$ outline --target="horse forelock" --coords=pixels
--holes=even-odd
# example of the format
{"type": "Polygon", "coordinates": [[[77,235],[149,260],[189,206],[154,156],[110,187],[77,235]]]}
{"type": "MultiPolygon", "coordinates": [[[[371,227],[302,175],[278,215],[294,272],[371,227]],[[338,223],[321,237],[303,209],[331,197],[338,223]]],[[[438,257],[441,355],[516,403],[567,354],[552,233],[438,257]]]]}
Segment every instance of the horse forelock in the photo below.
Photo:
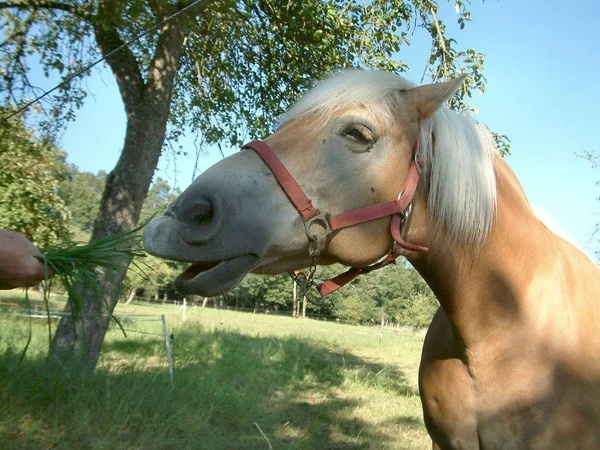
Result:
{"type": "Polygon", "coordinates": [[[280,126],[301,116],[312,115],[314,127],[321,128],[330,120],[334,112],[352,106],[360,105],[365,108],[376,117],[383,119],[386,126],[392,126],[394,119],[394,109],[391,101],[392,93],[414,87],[409,81],[393,73],[381,71],[351,69],[340,72],[320,82],[303,96],[281,117],[280,126]]]}
{"type": "MultiPolygon", "coordinates": [[[[487,128],[475,123],[471,118],[442,106],[431,119],[421,121],[420,140],[425,165],[424,181],[429,191],[429,214],[451,243],[478,248],[485,240],[490,231],[496,208],[496,177],[494,167],[495,144],[487,128]]],[[[315,88],[308,92],[282,116],[279,124],[283,125],[297,118],[310,116],[312,128],[321,129],[330,120],[335,111],[358,105],[366,109],[369,113],[383,121],[387,128],[396,126],[397,116],[396,92],[413,88],[414,84],[394,73],[379,71],[353,69],[341,72],[318,83],[315,88]]]]}

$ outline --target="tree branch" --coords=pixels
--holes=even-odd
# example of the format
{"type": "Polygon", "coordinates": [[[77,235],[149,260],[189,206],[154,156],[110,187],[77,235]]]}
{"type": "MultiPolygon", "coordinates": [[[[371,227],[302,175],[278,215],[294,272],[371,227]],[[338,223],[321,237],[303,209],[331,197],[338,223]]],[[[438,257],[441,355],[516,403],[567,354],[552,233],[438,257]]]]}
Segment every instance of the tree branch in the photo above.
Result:
{"type": "MultiPolygon", "coordinates": [[[[179,60],[183,52],[183,44],[185,36],[183,32],[176,22],[163,25],[148,72],[147,88],[150,94],[149,98],[151,102],[160,103],[170,103],[174,78],[179,68],[179,60]]],[[[167,113],[169,108],[165,108],[167,113]]],[[[158,108],[164,111],[165,109],[158,108]]]]}
{"type": "MultiPolygon", "coordinates": [[[[124,104],[127,114],[132,114],[139,102],[144,89],[144,81],[142,77],[138,61],[130,48],[124,47],[117,52],[106,59],[106,60],[114,75],[118,85],[124,104]]],[[[124,44],[111,17],[114,17],[114,11],[113,4],[110,0],[100,2],[98,9],[98,20],[95,21],[94,26],[96,40],[102,54],[106,55],[124,44]]]]}
{"type": "MultiPolygon", "coordinates": [[[[163,25],[148,72],[148,89],[152,93],[153,101],[165,101],[170,104],[174,77],[179,69],[179,60],[183,52],[184,34],[180,26],[181,22],[192,17],[209,4],[211,0],[204,0],[199,2],[193,7],[176,17],[170,22],[163,25]]],[[[193,2],[189,0],[177,2],[178,11],[188,8],[193,2]]]]}
{"type": "Polygon", "coordinates": [[[438,36],[439,41],[442,52],[442,64],[444,76],[444,81],[448,80],[447,79],[447,69],[446,56],[447,50],[443,33],[442,34],[441,28],[434,9],[433,6],[430,10],[438,36]]]}
{"type": "MultiPolygon", "coordinates": [[[[203,0],[198,3],[184,13],[182,15],[178,16],[180,20],[185,18],[188,19],[198,14],[198,12],[206,8],[210,3],[215,0],[203,0]]],[[[187,8],[194,3],[194,0],[178,0],[176,4],[175,11],[180,11],[185,8],[187,8]]]]}
{"type": "Polygon", "coordinates": [[[0,3],[0,10],[3,9],[13,8],[18,9],[41,9],[58,10],[70,13],[86,21],[91,21],[93,17],[91,6],[82,6],[70,4],[54,0],[6,0],[0,3]]]}
{"type": "Polygon", "coordinates": [[[148,0],[148,4],[154,15],[156,19],[161,20],[165,19],[169,15],[176,11],[173,7],[162,0],[148,0]]]}

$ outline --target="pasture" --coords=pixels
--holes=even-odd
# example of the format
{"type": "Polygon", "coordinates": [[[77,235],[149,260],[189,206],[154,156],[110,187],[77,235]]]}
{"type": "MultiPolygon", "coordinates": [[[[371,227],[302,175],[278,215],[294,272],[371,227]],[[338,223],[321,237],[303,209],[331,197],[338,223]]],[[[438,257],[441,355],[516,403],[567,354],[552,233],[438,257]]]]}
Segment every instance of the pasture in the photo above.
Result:
{"type": "MultiPolygon", "coordinates": [[[[75,376],[62,372],[46,361],[48,338],[45,319],[32,320],[32,341],[23,361],[18,363],[29,334],[29,319],[12,315],[19,309],[14,306],[2,306],[0,312],[0,441],[12,448],[59,448],[136,449],[169,448],[233,449],[429,449],[430,442],[423,424],[417,386],[417,371],[424,333],[407,329],[396,331],[386,329],[380,343],[378,327],[358,327],[314,320],[188,307],[186,322],[182,322],[175,306],[129,305],[117,307],[116,313],[167,315],[168,328],[173,337],[175,384],[170,386],[160,321],[121,320],[128,331],[128,338],[114,326],[107,335],[98,369],[93,376],[75,376]]],[[[0,302],[24,304],[20,294],[14,292],[1,295],[0,302]]],[[[59,300],[50,307],[59,309],[59,300]]]]}

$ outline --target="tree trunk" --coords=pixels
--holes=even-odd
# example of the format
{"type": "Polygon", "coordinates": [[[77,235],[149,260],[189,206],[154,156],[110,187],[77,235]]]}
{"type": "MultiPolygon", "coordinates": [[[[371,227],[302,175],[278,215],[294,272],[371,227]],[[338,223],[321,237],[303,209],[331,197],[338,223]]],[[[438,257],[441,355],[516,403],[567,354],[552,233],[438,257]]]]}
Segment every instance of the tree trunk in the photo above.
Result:
{"type": "Polygon", "coordinates": [[[135,297],[135,296],[137,289],[138,288],[132,288],[129,293],[127,299],[125,303],[127,305],[131,303],[135,297]]]}
{"type": "MultiPolygon", "coordinates": [[[[123,49],[107,59],[119,86],[127,114],[127,126],[124,147],[116,167],[108,176],[99,212],[92,235],[92,241],[134,227],[139,218],[140,211],[159,159],[164,142],[174,79],[183,50],[184,34],[175,24],[167,24],[162,27],[153,58],[147,72],[147,79],[143,81],[137,61],[129,50],[123,49]]],[[[76,289],[82,293],[82,319],[69,315],[60,320],[52,345],[52,359],[67,365],[78,360],[89,370],[94,370],[108,326],[111,311],[116,305],[126,268],[117,271],[97,270],[100,294],[89,286],[77,285],[76,289]]],[[[121,44],[121,40],[109,20],[97,22],[95,31],[98,44],[104,55],[121,44]]],[[[127,267],[131,260],[121,261],[127,267]]]]}
{"type": "MultiPolygon", "coordinates": [[[[108,177],[100,211],[95,224],[92,241],[134,227],[138,219],[142,204],[149,187],[163,145],[166,122],[152,125],[146,121],[128,120],[126,143],[121,157],[115,168],[108,177]],[[136,140],[132,135],[140,136],[141,140],[136,140]]],[[[73,316],[65,316],[59,323],[52,345],[52,358],[68,365],[72,359],[82,359],[85,366],[91,370],[95,367],[109,322],[110,313],[115,307],[130,259],[121,262],[124,268],[117,271],[108,271],[98,270],[99,277],[100,293],[89,286],[78,286],[77,290],[82,293],[82,306],[83,320],[74,320],[73,316]]]]}
{"type": "Polygon", "coordinates": [[[293,298],[292,296],[293,304],[293,317],[298,317],[298,311],[297,292],[297,284],[296,280],[293,280],[293,298]]]}

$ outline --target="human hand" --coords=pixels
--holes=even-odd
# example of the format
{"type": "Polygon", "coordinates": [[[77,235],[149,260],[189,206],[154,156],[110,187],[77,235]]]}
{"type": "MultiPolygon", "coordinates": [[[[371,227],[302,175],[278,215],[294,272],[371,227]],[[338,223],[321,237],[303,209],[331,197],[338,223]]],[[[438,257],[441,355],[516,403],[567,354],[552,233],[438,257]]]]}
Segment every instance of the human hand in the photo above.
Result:
{"type": "MultiPolygon", "coordinates": [[[[0,230],[0,289],[12,289],[18,287],[26,287],[33,286],[45,279],[45,265],[36,258],[42,255],[38,248],[29,241],[25,236],[20,233],[8,230],[0,230]]],[[[53,273],[48,267],[49,276],[53,273]]]]}

